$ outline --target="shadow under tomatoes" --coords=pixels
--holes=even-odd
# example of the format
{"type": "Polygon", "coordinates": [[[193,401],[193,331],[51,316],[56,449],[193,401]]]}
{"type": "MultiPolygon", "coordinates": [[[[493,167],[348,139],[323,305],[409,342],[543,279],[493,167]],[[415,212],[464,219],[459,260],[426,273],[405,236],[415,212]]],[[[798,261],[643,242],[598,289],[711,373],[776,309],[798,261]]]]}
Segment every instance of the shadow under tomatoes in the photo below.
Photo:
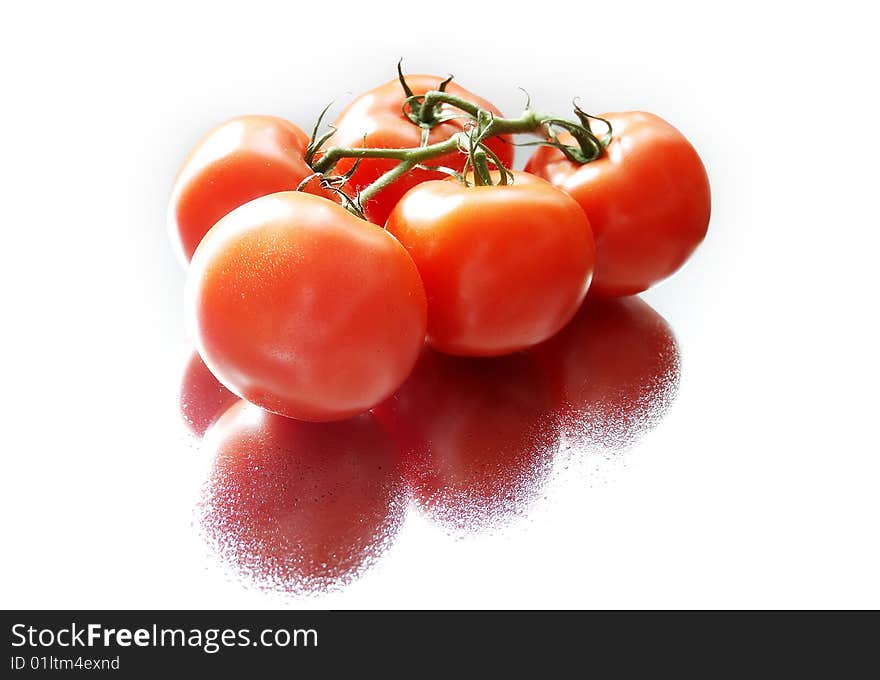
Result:
{"type": "Polygon", "coordinates": [[[224,414],[205,438],[205,448],[214,460],[200,508],[200,523],[210,544],[234,571],[253,580],[259,586],[295,593],[322,591],[348,583],[379,557],[392,540],[404,516],[405,501],[397,451],[392,441],[370,414],[330,423],[311,423],[284,418],[241,401],[224,414]]]}
{"type": "MultiPolygon", "coordinates": [[[[324,591],[348,584],[374,563],[392,541],[403,520],[409,500],[447,530],[471,532],[491,529],[525,514],[549,478],[564,439],[574,453],[616,450],[633,444],[659,420],[675,396],[679,378],[679,353],[670,327],[662,317],[638,297],[614,299],[588,299],[571,323],[552,339],[531,351],[495,358],[468,358],[441,354],[425,346],[410,377],[393,396],[367,414],[337,422],[309,423],[274,415],[239,399],[208,431],[202,446],[214,462],[200,508],[200,523],[209,542],[234,571],[261,586],[298,594],[324,591]]],[[[200,412],[207,414],[219,404],[217,391],[205,390],[210,398],[200,412]]]]}
{"type": "Polygon", "coordinates": [[[573,320],[557,336],[531,351],[542,367],[551,386],[555,416],[561,430],[575,445],[607,450],[626,448],[634,443],[660,420],[675,397],[679,382],[679,351],[672,331],[665,319],[638,297],[612,299],[588,298],[573,320]]]}
{"type": "Polygon", "coordinates": [[[221,384],[206,366],[197,352],[193,352],[186,364],[181,380],[179,399],[181,417],[188,428],[200,438],[210,426],[230,407],[238,401],[238,397],[221,384]]]}
{"type": "Polygon", "coordinates": [[[539,367],[523,354],[488,359],[455,357],[441,354],[426,347],[409,379],[393,397],[373,410],[377,418],[383,422],[396,439],[404,454],[404,467],[411,494],[419,507],[439,523],[455,529],[474,530],[484,528],[521,513],[533,498],[549,472],[556,448],[557,434],[549,415],[550,395],[539,367]]]}

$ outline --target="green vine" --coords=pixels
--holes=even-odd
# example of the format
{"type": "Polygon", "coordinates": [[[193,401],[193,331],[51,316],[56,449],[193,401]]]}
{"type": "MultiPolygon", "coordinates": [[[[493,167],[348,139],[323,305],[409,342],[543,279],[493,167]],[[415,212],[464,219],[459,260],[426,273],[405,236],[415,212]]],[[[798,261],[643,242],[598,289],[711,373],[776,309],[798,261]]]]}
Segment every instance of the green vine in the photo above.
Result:
{"type": "Polygon", "coordinates": [[[470,170],[476,186],[494,184],[490,164],[498,171],[498,184],[505,185],[512,181],[513,176],[487,144],[488,140],[499,135],[536,134],[541,137],[538,141],[519,143],[524,146],[539,145],[556,148],[570,161],[583,165],[602,157],[612,138],[611,124],[607,120],[588,114],[574,100],[573,105],[576,121],[538,113],[531,109],[528,94],[525,108],[519,117],[505,118],[445,90],[453,76],[441,82],[438,88],[417,96],[409,86],[398,62],[398,77],[404,92],[403,115],[422,129],[419,146],[413,148],[323,147],[336,130],[332,128],[320,135],[319,130],[329,106],[322,111],[314,129],[304,158],[316,174],[303,181],[302,188],[316,177],[321,177],[322,187],[344,195],[343,188],[362,159],[380,158],[399,161],[396,165],[365,188],[355,198],[347,197],[342,203],[362,216],[362,205],[415,167],[448,173],[466,183],[470,170]],[[463,118],[470,121],[465,130],[455,133],[445,140],[432,144],[428,143],[430,131],[434,126],[450,120],[463,118]],[[457,151],[467,155],[462,172],[440,166],[432,166],[427,162],[457,151]],[[345,175],[333,176],[333,171],[338,162],[350,158],[357,161],[345,175]],[[606,129],[600,138],[593,130],[593,121],[601,122],[606,129]],[[563,143],[559,137],[559,131],[569,132],[575,143],[563,143]]]}

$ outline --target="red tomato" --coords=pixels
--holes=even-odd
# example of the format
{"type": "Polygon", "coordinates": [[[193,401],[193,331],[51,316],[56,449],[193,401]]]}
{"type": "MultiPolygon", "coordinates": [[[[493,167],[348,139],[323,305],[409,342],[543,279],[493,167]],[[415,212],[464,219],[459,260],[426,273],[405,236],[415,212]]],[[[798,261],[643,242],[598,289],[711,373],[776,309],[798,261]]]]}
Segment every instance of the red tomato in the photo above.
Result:
{"type": "Polygon", "coordinates": [[[239,206],[255,198],[276,192],[295,189],[312,171],[302,158],[310,138],[295,125],[283,119],[269,116],[241,116],[228,121],[211,131],[192,151],[179,172],[173,191],[168,213],[169,232],[182,258],[188,262],[205,234],[219,219],[239,206]]]}
{"type": "Polygon", "coordinates": [[[233,404],[239,401],[238,397],[221,384],[205,365],[198,353],[194,352],[188,361],[182,378],[180,390],[180,407],[183,420],[193,433],[200,436],[233,404]]]}
{"type": "Polygon", "coordinates": [[[593,266],[593,242],[589,224],[579,206],[567,195],[546,182],[524,173],[514,173],[513,184],[467,187],[453,179],[425,182],[409,191],[391,213],[386,226],[411,254],[422,276],[428,298],[428,341],[438,350],[456,355],[489,356],[514,352],[543,341],[561,329],[574,315],[589,287],[593,266]]]}
{"type": "Polygon", "coordinates": [[[678,270],[705,237],[710,216],[710,189],[706,171],[696,151],[677,129],[653,114],[641,112],[601,114],[613,125],[613,137],[604,157],[583,166],[567,160],[557,148],[541,147],[528,162],[525,170],[548,180],[574,197],[588,216],[594,233],[596,249],[596,268],[591,293],[606,296],[622,296],[641,292],[678,270]]]}
{"type": "Polygon", "coordinates": [[[674,398],[679,383],[679,355],[674,336],[666,321],[648,305],[637,297],[615,299],[589,298],[569,325],[552,339],[531,352],[544,368],[552,385],[556,413],[564,432],[587,444],[618,448],[633,443],[657,422],[674,398]]]}
{"type": "MultiPolygon", "coordinates": [[[[421,142],[421,128],[406,117],[402,109],[406,96],[400,82],[395,79],[363,94],[351,102],[333,123],[337,130],[324,146],[391,148],[405,148],[418,147],[421,142]]],[[[444,173],[415,169],[384,189],[364,206],[367,219],[378,224],[384,224],[393,207],[408,189],[423,181],[444,178],[444,173]]],[[[385,159],[362,159],[349,183],[353,190],[361,190],[396,165],[397,161],[385,159]]],[[[429,144],[440,142],[465,129],[468,120],[455,119],[433,126],[428,140],[429,144]]],[[[442,78],[429,75],[407,75],[406,80],[413,94],[420,95],[439,88],[442,78]]],[[[508,135],[487,140],[487,145],[508,168],[513,162],[514,147],[508,135]]],[[[501,112],[487,101],[452,82],[446,88],[446,92],[467,100],[499,116],[501,112]]],[[[445,166],[458,171],[462,170],[466,158],[464,154],[457,152],[430,160],[429,165],[445,166]]],[[[343,159],[336,166],[335,174],[343,174],[353,166],[355,160],[343,159]]],[[[445,112],[462,113],[456,109],[444,107],[445,112]]]]}
{"type": "Polygon", "coordinates": [[[316,424],[286,419],[241,402],[225,413],[205,438],[205,448],[215,458],[202,505],[201,522],[208,539],[236,570],[264,585],[287,591],[311,591],[331,587],[352,578],[381,554],[399,527],[405,508],[398,453],[389,439],[369,414],[340,422],[316,424]]]}
{"type": "Polygon", "coordinates": [[[240,396],[268,410],[294,418],[317,421],[342,419],[369,409],[393,393],[409,373],[424,342],[426,311],[424,291],[415,265],[400,244],[385,230],[358,218],[332,202],[300,192],[283,192],[253,200],[224,217],[206,236],[193,257],[187,283],[187,306],[196,346],[206,364],[224,385],[240,396]]]}
{"type": "Polygon", "coordinates": [[[403,451],[407,478],[417,502],[437,520],[461,529],[478,529],[517,514],[533,497],[549,470],[556,449],[557,431],[548,415],[552,403],[543,375],[529,358],[523,354],[491,359],[462,358],[443,355],[426,348],[411,376],[393,398],[374,409],[374,414],[394,435],[403,451]]]}

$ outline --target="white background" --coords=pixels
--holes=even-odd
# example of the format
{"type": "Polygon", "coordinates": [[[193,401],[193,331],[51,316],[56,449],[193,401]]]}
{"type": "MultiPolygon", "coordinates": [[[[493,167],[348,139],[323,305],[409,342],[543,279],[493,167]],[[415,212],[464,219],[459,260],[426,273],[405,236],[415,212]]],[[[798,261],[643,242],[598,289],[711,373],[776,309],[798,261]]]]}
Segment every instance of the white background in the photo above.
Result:
{"type": "Polygon", "coordinates": [[[742,3],[668,2],[507,4],[347,2],[250,2],[233,3],[6,3],[0,13],[0,131],[2,343],[2,468],[0,494],[3,550],[0,603],[4,608],[275,607],[879,607],[880,599],[878,396],[877,348],[878,170],[877,42],[867,3],[742,3]],[[712,180],[714,211],[708,241],[681,273],[644,296],[673,326],[682,348],[683,372],[679,397],[661,426],[627,454],[562,476],[531,515],[507,532],[456,541],[414,513],[378,566],[341,593],[293,602],[244,588],[208,560],[190,522],[199,455],[180,435],[175,383],[188,352],[180,304],[183,277],[165,237],[164,214],[173,175],[186,152],[209,127],[238,113],[276,113],[308,127],[322,107],[388,79],[400,55],[411,72],[453,72],[461,83],[512,113],[523,104],[517,85],[529,89],[535,108],[565,113],[576,94],[590,111],[640,108],[657,112],[684,130],[703,156],[712,180]]]}

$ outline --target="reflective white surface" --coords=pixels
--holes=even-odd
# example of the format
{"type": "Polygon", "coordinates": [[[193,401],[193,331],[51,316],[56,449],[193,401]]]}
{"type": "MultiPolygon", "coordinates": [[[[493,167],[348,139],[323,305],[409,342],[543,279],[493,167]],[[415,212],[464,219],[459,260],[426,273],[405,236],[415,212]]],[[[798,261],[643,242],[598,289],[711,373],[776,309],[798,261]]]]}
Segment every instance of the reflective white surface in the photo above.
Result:
{"type": "Polygon", "coordinates": [[[877,97],[867,65],[878,56],[861,3],[839,2],[833,13],[801,8],[796,28],[787,9],[759,2],[720,11],[702,3],[630,3],[625,17],[609,7],[586,14],[578,2],[557,23],[593,21],[596,31],[556,33],[519,12],[492,18],[492,39],[477,41],[450,17],[371,4],[335,3],[336,20],[323,32],[304,29],[316,10],[259,1],[251,4],[155,5],[135,11],[116,3],[4,8],[0,31],[4,75],[3,216],[3,473],[0,480],[4,550],[0,599],[4,607],[587,607],[880,607],[878,518],[876,260],[880,240],[876,207],[877,97]],[[565,113],[576,94],[591,111],[642,108],[656,112],[684,131],[702,154],[713,185],[714,213],[707,242],[682,272],[643,297],[673,328],[681,350],[681,379],[677,398],[659,426],[625,454],[571,454],[549,479],[530,508],[499,529],[460,536],[410,508],[392,545],[362,577],[329,594],[293,599],[253,588],[228,575],[200,539],[193,511],[209,462],[180,422],[177,388],[189,351],[182,315],[183,274],[165,237],[165,208],[175,171],[188,150],[210,126],[239,113],[269,113],[309,126],[325,104],[389,79],[400,54],[412,71],[453,72],[463,84],[511,113],[522,105],[525,86],[536,108],[565,113]],[[335,40],[328,33],[341,23],[346,37],[335,40]],[[818,51],[814,41],[821,33],[829,44],[818,51]]]}

